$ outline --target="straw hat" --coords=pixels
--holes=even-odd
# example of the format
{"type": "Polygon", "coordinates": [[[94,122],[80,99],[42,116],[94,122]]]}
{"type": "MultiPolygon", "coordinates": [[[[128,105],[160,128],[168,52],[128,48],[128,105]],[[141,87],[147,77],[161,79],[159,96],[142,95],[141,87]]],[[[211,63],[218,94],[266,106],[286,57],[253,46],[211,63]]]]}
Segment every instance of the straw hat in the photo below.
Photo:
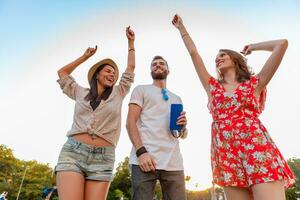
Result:
{"type": "Polygon", "coordinates": [[[92,77],[96,71],[101,65],[105,64],[109,65],[114,68],[115,72],[115,77],[113,85],[114,84],[118,81],[117,80],[119,75],[119,71],[117,65],[112,59],[108,58],[104,59],[98,62],[91,67],[88,72],[88,80],[90,84],[92,77]]]}

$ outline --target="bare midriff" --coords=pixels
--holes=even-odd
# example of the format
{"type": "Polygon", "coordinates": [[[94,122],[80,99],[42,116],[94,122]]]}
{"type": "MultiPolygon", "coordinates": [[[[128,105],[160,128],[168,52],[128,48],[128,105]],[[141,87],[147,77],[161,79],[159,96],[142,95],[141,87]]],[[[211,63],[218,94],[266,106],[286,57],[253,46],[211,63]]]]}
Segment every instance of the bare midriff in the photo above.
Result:
{"type": "Polygon", "coordinates": [[[114,146],[111,143],[104,139],[100,137],[95,135],[91,135],[87,133],[81,133],[79,134],[73,135],[72,137],[76,140],[85,144],[91,145],[97,147],[103,147],[114,146]]]}

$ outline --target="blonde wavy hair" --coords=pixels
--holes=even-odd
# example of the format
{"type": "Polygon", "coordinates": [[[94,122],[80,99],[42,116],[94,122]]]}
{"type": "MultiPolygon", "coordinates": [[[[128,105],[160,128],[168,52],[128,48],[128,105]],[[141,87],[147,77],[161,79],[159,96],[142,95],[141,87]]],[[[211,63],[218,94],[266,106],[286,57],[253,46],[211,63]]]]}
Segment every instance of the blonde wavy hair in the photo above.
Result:
{"type": "MultiPolygon", "coordinates": [[[[227,49],[220,49],[219,52],[223,52],[229,55],[235,66],[236,76],[237,81],[239,82],[243,82],[249,80],[251,76],[252,75],[254,74],[251,69],[247,64],[247,59],[239,53],[235,51],[227,49]]],[[[218,80],[221,82],[225,82],[221,73],[217,68],[218,80]]]]}

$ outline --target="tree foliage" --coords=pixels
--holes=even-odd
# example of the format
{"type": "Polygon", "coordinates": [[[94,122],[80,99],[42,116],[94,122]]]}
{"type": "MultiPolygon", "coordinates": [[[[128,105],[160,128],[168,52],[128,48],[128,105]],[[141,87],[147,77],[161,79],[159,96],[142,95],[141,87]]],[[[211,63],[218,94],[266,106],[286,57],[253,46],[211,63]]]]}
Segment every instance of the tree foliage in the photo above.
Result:
{"type": "Polygon", "coordinates": [[[110,200],[119,200],[122,195],[123,195],[124,200],[126,199],[130,199],[131,197],[131,187],[130,174],[129,163],[129,159],[127,156],[124,161],[118,164],[118,166],[116,169],[116,173],[114,174],[114,178],[110,186],[109,193],[107,199],[110,200]]]}
{"type": "MultiPolygon", "coordinates": [[[[42,164],[35,161],[25,161],[14,158],[13,151],[4,145],[0,145],[0,192],[5,191],[9,191],[8,199],[16,199],[23,177],[24,179],[20,194],[19,200],[40,200],[41,198],[43,188],[47,187],[49,188],[55,185],[55,178],[53,175],[53,171],[48,164],[42,164]]],[[[129,159],[127,156],[123,162],[119,163],[109,190],[107,200],[119,200],[122,196],[124,200],[131,200],[131,187],[129,163],[129,159]]],[[[293,187],[289,188],[286,192],[287,200],[294,200],[300,197],[300,159],[292,158],[287,161],[292,170],[297,178],[297,180],[293,187]]],[[[211,200],[211,188],[207,189],[202,191],[187,191],[188,200],[198,199],[205,200],[211,200]]],[[[162,196],[160,184],[156,184],[155,191],[160,200],[162,196]]],[[[222,188],[217,187],[214,193],[218,196],[225,196],[222,188]]],[[[186,182],[190,181],[191,177],[186,175],[185,180],[186,182]]],[[[57,194],[52,195],[52,200],[57,200],[57,194]]]]}
{"type": "Polygon", "coordinates": [[[290,160],[289,158],[287,162],[290,167],[294,173],[297,179],[295,184],[290,188],[286,190],[286,194],[287,200],[294,200],[298,198],[300,198],[300,159],[295,158],[291,158],[290,160]]]}
{"type": "Polygon", "coordinates": [[[35,161],[26,161],[20,160],[14,157],[12,150],[4,145],[0,145],[0,191],[8,191],[8,199],[16,199],[20,189],[19,199],[25,200],[40,199],[41,197],[41,192],[44,187],[47,186],[49,187],[55,185],[55,180],[52,175],[53,171],[48,164],[42,164],[35,161]],[[22,182],[24,176],[22,187],[20,187],[22,182]]]}

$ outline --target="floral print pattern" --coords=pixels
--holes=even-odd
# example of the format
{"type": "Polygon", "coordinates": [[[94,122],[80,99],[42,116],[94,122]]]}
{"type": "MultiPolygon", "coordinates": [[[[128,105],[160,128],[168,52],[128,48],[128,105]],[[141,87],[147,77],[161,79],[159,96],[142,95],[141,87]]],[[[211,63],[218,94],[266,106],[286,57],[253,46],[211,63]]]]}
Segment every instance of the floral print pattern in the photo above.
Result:
{"type": "Polygon", "coordinates": [[[213,174],[213,182],[221,186],[226,186],[249,187],[255,184],[268,182],[272,181],[283,180],[286,188],[290,187],[295,181],[295,177],[293,173],[269,135],[266,129],[260,121],[258,117],[262,110],[262,106],[263,102],[255,97],[254,90],[258,82],[258,76],[252,76],[250,79],[239,84],[237,88],[232,92],[226,92],[225,88],[215,79],[212,76],[209,81],[210,86],[210,90],[212,97],[208,105],[213,118],[212,129],[211,154],[211,162],[213,174]]]}

